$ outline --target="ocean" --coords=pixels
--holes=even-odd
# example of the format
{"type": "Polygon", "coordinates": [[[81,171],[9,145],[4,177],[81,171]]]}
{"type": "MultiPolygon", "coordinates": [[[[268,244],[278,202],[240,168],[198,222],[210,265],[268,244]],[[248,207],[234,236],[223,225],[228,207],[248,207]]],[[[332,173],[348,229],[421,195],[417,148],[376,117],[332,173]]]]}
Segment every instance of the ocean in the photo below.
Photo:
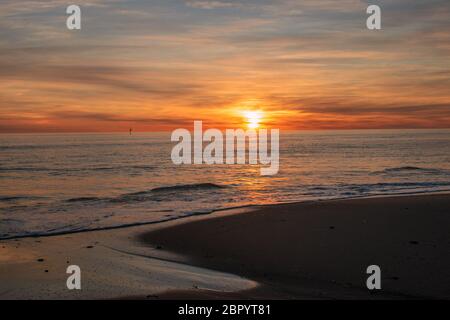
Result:
{"type": "Polygon", "coordinates": [[[355,130],[351,131],[314,131],[280,132],[280,172],[273,176],[260,176],[260,165],[173,165],[170,156],[173,144],[170,140],[170,133],[49,134],[0,134],[0,239],[81,231],[159,222],[199,214],[208,214],[215,210],[258,204],[269,204],[302,201],[450,191],[450,130],[355,130]]]}

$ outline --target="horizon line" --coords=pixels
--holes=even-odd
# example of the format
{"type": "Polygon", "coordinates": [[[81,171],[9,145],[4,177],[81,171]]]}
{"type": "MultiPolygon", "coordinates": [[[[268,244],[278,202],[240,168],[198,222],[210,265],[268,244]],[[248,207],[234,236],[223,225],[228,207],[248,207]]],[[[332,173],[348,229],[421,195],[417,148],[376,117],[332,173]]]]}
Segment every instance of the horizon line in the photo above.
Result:
{"type": "MultiPolygon", "coordinates": [[[[280,132],[290,132],[309,131],[307,132],[316,131],[368,131],[399,130],[450,130],[450,127],[409,127],[407,128],[333,128],[311,129],[280,129],[280,132]]],[[[114,134],[125,133],[129,134],[129,130],[121,130],[119,131],[29,131],[7,132],[1,132],[0,130],[0,135],[27,134],[114,134]]],[[[167,133],[177,129],[177,128],[171,130],[147,131],[132,130],[133,133],[167,133]]],[[[248,128],[226,128],[229,129],[241,129],[248,130],[248,128]]],[[[279,129],[277,128],[266,128],[269,129],[279,129]]]]}

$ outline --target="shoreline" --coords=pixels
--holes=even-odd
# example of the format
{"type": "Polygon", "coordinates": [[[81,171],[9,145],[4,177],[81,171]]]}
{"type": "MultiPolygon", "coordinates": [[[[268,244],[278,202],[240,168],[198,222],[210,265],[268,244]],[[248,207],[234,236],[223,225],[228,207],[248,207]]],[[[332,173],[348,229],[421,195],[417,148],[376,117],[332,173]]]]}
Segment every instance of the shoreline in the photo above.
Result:
{"type": "Polygon", "coordinates": [[[210,214],[191,216],[166,222],[117,229],[5,240],[0,240],[0,299],[115,299],[119,298],[152,299],[377,299],[450,298],[446,279],[450,279],[449,235],[447,231],[450,220],[450,196],[447,192],[433,195],[400,196],[316,201],[247,207],[242,209],[227,209],[210,214]],[[382,267],[383,292],[371,293],[364,287],[366,275],[363,267],[376,262],[382,267]],[[70,264],[80,265],[83,274],[82,289],[79,293],[65,289],[66,274],[64,269],[70,264]]]}
{"type": "Polygon", "coordinates": [[[438,195],[443,195],[450,194],[450,190],[444,190],[440,191],[422,191],[409,193],[409,192],[393,194],[379,194],[355,196],[335,198],[316,199],[308,200],[301,200],[282,202],[259,204],[251,204],[224,208],[212,209],[208,212],[200,212],[178,217],[172,217],[165,219],[155,221],[131,223],[127,224],[79,230],[66,231],[44,234],[36,234],[22,235],[0,238],[0,241],[33,238],[39,238],[60,236],[83,233],[95,232],[131,228],[157,224],[163,224],[165,223],[179,220],[183,222],[187,219],[199,216],[207,216],[222,212],[248,209],[251,210],[256,210],[267,207],[283,205],[291,205],[315,202],[340,201],[363,199],[370,199],[383,198],[400,197],[438,195]]]}

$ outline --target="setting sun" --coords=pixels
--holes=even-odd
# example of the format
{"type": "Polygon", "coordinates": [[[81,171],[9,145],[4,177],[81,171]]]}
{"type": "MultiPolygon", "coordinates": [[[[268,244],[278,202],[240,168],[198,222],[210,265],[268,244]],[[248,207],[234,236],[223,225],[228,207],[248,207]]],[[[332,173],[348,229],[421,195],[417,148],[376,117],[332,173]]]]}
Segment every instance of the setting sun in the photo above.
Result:
{"type": "Polygon", "coordinates": [[[249,129],[257,129],[260,125],[260,123],[263,117],[263,112],[259,110],[255,110],[257,111],[246,111],[243,113],[245,118],[246,118],[246,123],[249,129]]]}

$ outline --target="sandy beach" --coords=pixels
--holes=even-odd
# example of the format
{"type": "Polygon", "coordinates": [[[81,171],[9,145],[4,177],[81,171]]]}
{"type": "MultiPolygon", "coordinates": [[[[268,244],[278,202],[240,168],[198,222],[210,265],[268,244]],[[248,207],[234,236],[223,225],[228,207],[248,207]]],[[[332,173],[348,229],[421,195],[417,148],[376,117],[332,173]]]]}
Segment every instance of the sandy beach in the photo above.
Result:
{"type": "Polygon", "coordinates": [[[112,230],[78,233],[47,237],[0,240],[0,299],[172,299],[176,298],[309,299],[418,299],[422,298],[449,299],[450,295],[450,196],[445,194],[320,201],[256,207],[223,211],[157,224],[112,230]],[[380,266],[382,274],[382,290],[374,292],[366,289],[366,268],[373,264],[380,266]],[[80,266],[82,273],[82,290],[67,290],[66,285],[66,267],[73,264],[80,266]]]}

